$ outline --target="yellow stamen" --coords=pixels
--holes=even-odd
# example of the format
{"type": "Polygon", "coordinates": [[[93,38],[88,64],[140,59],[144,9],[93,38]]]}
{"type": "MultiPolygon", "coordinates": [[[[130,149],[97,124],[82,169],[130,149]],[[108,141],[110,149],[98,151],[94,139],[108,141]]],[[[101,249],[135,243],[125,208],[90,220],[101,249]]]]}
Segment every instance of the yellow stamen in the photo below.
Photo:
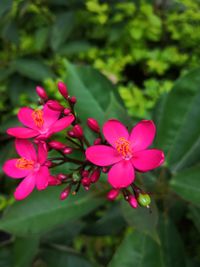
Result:
{"type": "Polygon", "coordinates": [[[132,152],[130,144],[130,142],[123,137],[120,137],[116,142],[116,148],[119,154],[120,154],[124,157],[123,158],[127,159],[126,158],[130,159],[128,158],[132,157],[132,152]]]}
{"type": "Polygon", "coordinates": [[[33,119],[36,126],[40,128],[43,126],[44,122],[43,115],[43,111],[41,110],[37,110],[37,109],[33,111],[32,114],[31,113],[33,119]]]}
{"type": "Polygon", "coordinates": [[[20,169],[26,170],[30,170],[33,169],[34,161],[30,160],[28,160],[22,157],[23,158],[19,158],[16,163],[16,167],[20,169]]]}

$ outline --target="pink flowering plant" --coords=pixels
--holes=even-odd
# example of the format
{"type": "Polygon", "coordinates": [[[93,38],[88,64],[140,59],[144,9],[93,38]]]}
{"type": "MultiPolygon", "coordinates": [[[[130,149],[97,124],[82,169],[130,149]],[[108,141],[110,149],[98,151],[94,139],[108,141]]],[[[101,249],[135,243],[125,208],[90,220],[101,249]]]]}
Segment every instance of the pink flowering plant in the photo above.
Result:
{"type": "MultiPolygon", "coordinates": [[[[88,130],[84,130],[78,111],[76,111],[76,96],[70,96],[67,87],[63,82],[58,82],[58,91],[67,104],[63,105],[60,101],[49,99],[45,90],[39,86],[35,89],[40,99],[41,106],[36,109],[32,109],[28,107],[21,108],[18,113],[18,119],[22,126],[8,128],[7,133],[8,135],[15,138],[15,145],[16,151],[19,157],[6,161],[3,166],[3,171],[10,177],[14,179],[21,179],[14,193],[15,200],[22,200],[28,197],[34,189],[39,190],[44,190],[48,187],[65,185],[60,192],[60,200],[64,200],[71,194],[76,195],[81,188],[87,191],[91,189],[93,184],[101,183],[101,174],[106,173],[108,185],[107,199],[113,201],[120,195],[134,208],[141,206],[149,207],[151,200],[149,193],[145,192],[137,183],[137,177],[139,173],[148,172],[157,168],[163,164],[164,160],[164,155],[163,151],[156,148],[148,148],[151,146],[156,134],[156,126],[152,120],[143,120],[139,122],[131,129],[127,129],[126,125],[116,119],[111,118],[104,122],[101,133],[99,122],[94,118],[87,118],[87,124],[88,130]],[[53,169],[65,164],[70,163],[72,167],[64,172],[55,174],[53,169]],[[93,135],[93,139],[87,135],[89,129],[93,135]],[[59,141],[61,136],[63,141],[59,141]],[[77,159],[77,153],[80,153],[77,159]]],[[[97,185],[94,190],[99,190],[97,185]]]]}

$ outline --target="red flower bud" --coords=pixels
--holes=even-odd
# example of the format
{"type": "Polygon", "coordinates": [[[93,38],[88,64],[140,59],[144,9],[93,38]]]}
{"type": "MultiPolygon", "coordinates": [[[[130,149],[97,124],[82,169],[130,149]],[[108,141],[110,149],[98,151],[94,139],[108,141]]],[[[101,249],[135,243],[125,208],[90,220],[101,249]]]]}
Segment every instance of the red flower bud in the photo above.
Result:
{"type": "Polygon", "coordinates": [[[79,139],[81,139],[83,136],[83,131],[82,127],[78,124],[76,124],[73,128],[74,136],[79,139]]]}
{"type": "Polygon", "coordinates": [[[55,111],[63,111],[64,110],[64,106],[61,105],[58,101],[54,100],[50,100],[47,102],[47,106],[51,109],[55,111]]]}
{"type": "Polygon", "coordinates": [[[57,179],[57,178],[53,176],[49,176],[48,182],[48,186],[54,186],[62,184],[61,183],[61,181],[57,179]]]}
{"type": "Polygon", "coordinates": [[[101,138],[97,138],[96,140],[95,138],[94,145],[98,145],[101,144],[101,138]]]}
{"type": "Polygon", "coordinates": [[[73,149],[69,147],[65,147],[63,150],[63,153],[66,154],[71,154],[73,151],[73,149]]]}
{"type": "Polygon", "coordinates": [[[66,115],[67,116],[68,115],[72,112],[71,111],[69,108],[65,108],[63,112],[65,116],[66,115]]]}
{"type": "Polygon", "coordinates": [[[51,162],[53,161],[47,160],[44,165],[48,167],[48,168],[52,166],[53,163],[51,162]]]}
{"type": "Polygon", "coordinates": [[[110,201],[114,201],[116,199],[120,192],[118,189],[111,189],[107,194],[107,199],[110,201]]]}
{"type": "Polygon", "coordinates": [[[107,173],[109,169],[108,167],[103,167],[102,170],[103,173],[107,173]]]}
{"type": "Polygon", "coordinates": [[[84,187],[89,187],[91,182],[89,178],[87,177],[83,177],[83,180],[82,178],[81,182],[84,187]]]}
{"type": "Polygon", "coordinates": [[[82,177],[87,177],[89,175],[89,171],[85,170],[83,170],[82,173],[82,177]]]}
{"type": "Polygon", "coordinates": [[[87,192],[90,188],[89,186],[84,186],[84,188],[87,192]]]}
{"type": "Polygon", "coordinates": [[[87,124],[89,128],[95,132],[99,133],[100,132],[100,128],[98,123],[95,119],[91,118],[88,118],[87,120],[87,124]]]}
{"type": "Polygon", "coordinates": [[[69,196],[71,188],[69,187],[65,188],[61,193],[60,196],[60,200],[64,200],[69,196]]]}
{"type": "Polygon", "coordinates": [[[66,85],[62,82],[58,82],[58,89],[61,95],[65,98],[69,97],[68,96],[68,91],[66,85]]]}
{"type": "Polygon", "coordinates": [[[138,203],[136,199],[133,195],[129,195],[128,197],[128,201],[131,207],[136,208],[138,207],[138,203]]]}
{"type": "Polygon", "coordinates": [[[95,183],[99,180],[100,176],[101,173],[99,169],[95,169],[97,170],[93,170],[95,171],[91,174],[90,179],[92,183],[95,183]]]}
{"type": "Polygon", "coordinates": [[[66,145],[58,141],[53,140],[48,143],[51,148],[58,150],[64,149],[66,146],[66,145]]]}
{"type": "Polygon", "coordinates": [[[73,96],[69,98],[69,101],[73,104],[74,104],[78,101],[77,100],[75,96],[73,96]]]}
{"type": "Polygon", "coordinates": [[[48,98],[48,96],[45,90],[43,90],[45,89],[39,86],[36,87],[36,92],[39,97],[44,100],[47,100],[48,98]]]}
{"type": "Polygon", "coordinates": [[[67,133],[68,133],[68,136],[72,137],[70,138],[75,138],[76,137],[74,131],[73,130],[69,130],[67,133]]]}
{"type": "Polygon", "coordinates": [[[57,179],[59,180],[63,180],[67,179],[67,175],[61,173],[57,175],[57,179]]]}

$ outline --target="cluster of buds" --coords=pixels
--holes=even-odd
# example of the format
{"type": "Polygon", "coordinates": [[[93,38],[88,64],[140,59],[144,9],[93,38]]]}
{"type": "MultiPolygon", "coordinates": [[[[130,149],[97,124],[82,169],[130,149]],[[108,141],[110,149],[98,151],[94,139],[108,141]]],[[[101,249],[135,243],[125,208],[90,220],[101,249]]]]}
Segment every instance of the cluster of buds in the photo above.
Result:
{"type": "Polygon", "coordinates": [[[111,189],[107,194],[107,199],[110,201],[114,201],[120,194],[121,193],[123,197],[129,204],[132,208],[137,208],[139,204],[142,207],[150,208],[151,199],[149,194],[144,192],[144,191],[134,184],[131,185],[132,193],[127,188],[125,189],[111,189]]]}
{"type": "Polygon", "coordinates": [[[34,189],[43,190],[50,186],[59,186],[64,184],[65,187],[60,194],[60,200],[65,200],[70,194],[75,195],[82,186],[87,192],[92,185],[98,182],[102,172],[108,174],[108,182],[112,188],[107,194],[107,199],[113,201],[121,194],[131,207],[136,208],[139,206],[149,207],[151,201],[150,196],[141,189],[135,185],[136,171],[143,172],[149,171],[160,166],[164,160],[164,155],[162,151],[155,149],[147,149],[154,139],[155,133],[155,126],[153,122],[144,120],[137,124],[129,134],[126,127],[120,122],[114,119],[108,120],[103,126],[103,133],[99,124],[94,118],[87,118],[87,127],[92,131],[94,137],[92,141],[87,139],[79,117],[75,111],[77,101],[75,96],[70,96],[67,87],[63,82],[58,82],[58,90],[66,104],[53,99],[49,99],[48,95],[43,87],[37,86],[36,91],[40,99],[39,102],[43,107],[35,110],[28,107],[20,108],[18,115],[18,119],[26,127],[17,127],[8,129],[7,133],[16,138],[15,141],[16,150],[20,157],[16,159],[12,159],[5,162],[3,169],[6,174],[13,178],[24,178],[16,189],[14,195],[17,200],[21,200],[27,197],[34,189]],[[70,163],[72,167],[64,173],[60,173],[52,176],[51,169],[66,163],[70,163]],[[79,151],[81,160],[73,157],[74,152],[79,151]],[[59,138],[55,134],[62,132],[59,138]]]}

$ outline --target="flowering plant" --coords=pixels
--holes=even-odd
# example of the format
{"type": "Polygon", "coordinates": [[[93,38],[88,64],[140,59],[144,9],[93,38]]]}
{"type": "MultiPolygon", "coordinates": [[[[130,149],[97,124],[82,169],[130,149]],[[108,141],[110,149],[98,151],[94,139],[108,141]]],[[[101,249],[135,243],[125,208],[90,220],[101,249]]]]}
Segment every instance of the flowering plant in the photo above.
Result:
{"type": "Polygon", "coordinates": [[[110,119],[103,124],[103,135],[102,135],[99,124],[95,118],[87,118],[87,127],[93,132],[94,136],[93,144],[88,140],[87,133],[83,130],[79,116],[75,109],[77,100],[75,96],[70,96],[67,87],[63,82],[58,82],[58,88],[59,92],[66,101],[66,107],[56,100],[50,100],[45,90],[39,86],[36,89],[42,107],[34,110],[28,107],[21,108],[18,113],[18,119],[26,127],[16,127],[7,129],[7,133],[16,138],[15,143],[16,150],[20,157],[6,161],[3,167],[4,172],[9,176],[15,179],[23,179],[16,189],[14,193],[16,200],[21,200],[27,197],[32,192],[35,187],[39,190],[43,190],[50,186],[67,185],[60,194],[60,200],[66,199],[71,192],[75,195],[82,186],[87,192],[93,184],[98,182],[102,172],[108,174],[108,181],[112,188],[107,194],[107,199],[112,201],[121,193],[126,201],[135,209],[139,205],[149,207],[151,201],[149,194],[145,192],[134,183],[137,179],[136,172],[146,172],[154,169],[160,166],[164,161],[164,155],[162,151],[157,149],[147,149],[152,143],[156,132],[156,128],[152,120],[143,120],[136,125],[129,133],[126,127],[119,121],[115,119],[110,119]],[[71,162],[74,166],[71,172],[61,173],[54,175],[51,173],[51,169],[67,162],[71,162]],[[61,132],[64,136],[66,141],[61,143],[56,134],[61,132]],[[72,156],[78,151],[81,159],[72,156]],[[67,133],[63,132],[67,128],[67,133]]]}

